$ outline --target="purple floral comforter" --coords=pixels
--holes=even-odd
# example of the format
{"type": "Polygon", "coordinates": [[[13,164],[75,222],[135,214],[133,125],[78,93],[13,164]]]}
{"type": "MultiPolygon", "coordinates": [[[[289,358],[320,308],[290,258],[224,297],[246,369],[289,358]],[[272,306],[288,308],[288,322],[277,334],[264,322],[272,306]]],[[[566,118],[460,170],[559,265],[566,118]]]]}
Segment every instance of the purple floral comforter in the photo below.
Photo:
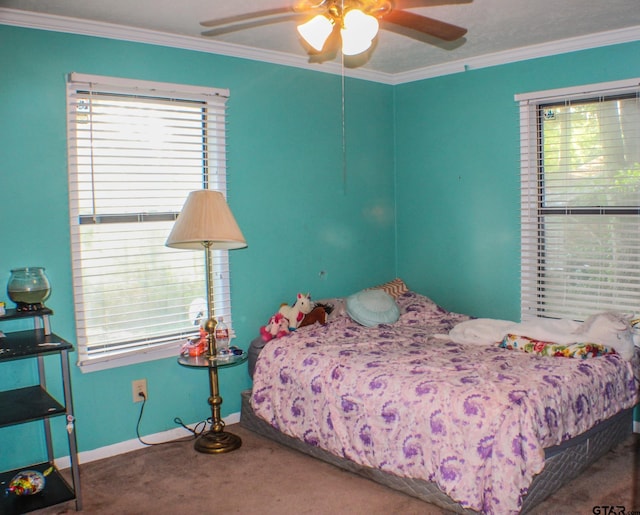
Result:
{"type": "Polygon", "coordinates": [[[465,507],[494,514],[517,513],[532,478],[544,468],[544,448],[557,445],[640,400],[634,374],[640,375],[638,352],[630,364],[614,354],[585,360],[537,356],[492,346],[456,344],[441,336],[468,317],[447,312],[425,297],[410,291],[397,299],[403,314],[396,324],[365,328],[344,315],[324,326],[314,325],[268,343],[262,351],[255,370],[252,403],[255,413],[281,432],[358,463],[401,476],[435,482],[441,490],[465,507]]]}

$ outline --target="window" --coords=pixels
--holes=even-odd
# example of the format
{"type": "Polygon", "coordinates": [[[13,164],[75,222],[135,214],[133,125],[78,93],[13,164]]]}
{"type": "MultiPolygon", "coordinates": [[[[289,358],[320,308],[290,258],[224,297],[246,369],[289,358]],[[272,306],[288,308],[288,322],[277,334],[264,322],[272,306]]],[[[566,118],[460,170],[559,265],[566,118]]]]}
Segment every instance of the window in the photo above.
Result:
{"type": "Polygon", "coordinates": [[[523,320],[534,317],[570,318],[581,321],[591,314],[602,311],[636,313],[640,307],[640,79],[515,96],[520,103],[522,176],[521,185],[522,216],[521,315],[523,320]]]}
{"type": "MultiPolygon", "coordinates": [[[[204,253],[165,248],[165,241],[190,191],[201,189],[215,189],[226,195],[225,128],[225,104],[229,92],[222,90],[83,75],[71,73],[67,84],[70,218],[75,311],[80,366],[87,371],[174,355],[185,338],[197,333],[200,319],[206,312],[204,253]]],[[[214,288],[216,316],[223,316],[228,325],[231,321],[227,250],[214,252],[214,288]]]]}

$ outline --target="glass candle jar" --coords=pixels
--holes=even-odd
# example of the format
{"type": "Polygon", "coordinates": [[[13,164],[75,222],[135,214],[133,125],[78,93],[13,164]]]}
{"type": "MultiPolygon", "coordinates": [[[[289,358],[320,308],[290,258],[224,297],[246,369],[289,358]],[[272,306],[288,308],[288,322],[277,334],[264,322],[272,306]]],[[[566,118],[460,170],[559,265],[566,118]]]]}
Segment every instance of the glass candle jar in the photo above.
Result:
{"type": "Polygon", "coordinates": [[[51,289],[50,284],[43,267],[29,267],[25,268],[19,268],[11,270],[11,275],[7,287],[7,292],[9,297],[17,306],[17,311],[34,311],[44,307],[43,302],[50,297],[51,289]]]}

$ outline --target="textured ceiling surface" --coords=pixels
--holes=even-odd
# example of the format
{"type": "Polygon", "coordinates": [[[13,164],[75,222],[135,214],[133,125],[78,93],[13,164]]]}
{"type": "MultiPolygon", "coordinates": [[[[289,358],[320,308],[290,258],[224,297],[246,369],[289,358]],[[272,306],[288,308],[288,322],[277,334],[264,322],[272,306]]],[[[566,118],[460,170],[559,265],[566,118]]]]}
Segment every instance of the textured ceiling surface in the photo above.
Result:
{"type": "MultiPolygon", "coordinates": [[[[517,50],[523,48],[607,33],[634,29],[632,39],[640,32],[640,0],[474,0],[468,4],[414,8],[413,12],[451,23],[469,29],[464,38],[453,43],[446,44],[436,41],[419,41],[385,30],[381,30],[371,50],[346,65],[387,74],[395,74],[517,50]]],[[[225,43],[304,58],[306,54],[296,35],[295,22],[289,21],[247,29],[211,38],[201,34],[208,29],[200,25],[201,21],[234,16],[255,11],[287,6],[288,0],[102,0],[98,1],[74,0],[0,0],[0,7],[67,17],[90,22],[100,22],[225,43]]]]}

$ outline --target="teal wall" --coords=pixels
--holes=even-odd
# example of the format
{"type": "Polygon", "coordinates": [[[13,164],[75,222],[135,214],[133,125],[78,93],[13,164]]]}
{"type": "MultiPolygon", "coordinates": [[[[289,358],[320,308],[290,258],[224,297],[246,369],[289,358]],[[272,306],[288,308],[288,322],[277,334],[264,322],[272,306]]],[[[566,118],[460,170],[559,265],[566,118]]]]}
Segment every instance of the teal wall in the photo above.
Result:
{"type": "MultiPolygon", "coordinates": [[[[54,289],[47,305],[56,312],[51,322],[55,333],[75,343],[67,191],[65,75],[74,72],[228,88],[228,163],[230,204],[247,240],[249,248],[231,252],[235,343],[245,348],[282,302],[292,302],[298,292],[310,292],[314,298],[346,294],[394,277],[393,87],[354,79],[346,81],[346,169],[343,165],[341,80],[339,76],[185,50],[4,26],[0,26],[0,186],[0,299],[10,303],[4,290],[10,269],[23,266],[44,266],[54,289]],[[371,106],[375,106],[377,124],[371,123],[371,106]]],[[[136,438],[136,426],[140,405],[131,401],[131,380],[147,378],[149,396],[141,426],[144,435],[177,428],[175,416],[190,424],[209,417],[207,372],[180,367],[173,358],[104,371],[82,374],[74,364],[72,377],[79,449],[85,451],[136,438]]],[[[0,471],[23,465],[28,455],[40,453],[44,444],[37,424],[0,429],[0,440],[17,442],[16,451],[0,445],[0,471]]],[[[221,371],[222,416],[240,411],[240,391],[251,385],[245,366],[221,371]]],[[[0,363],[0,391],[31,383],[35,374],[35,363],[23,362],[0,363]]],[[[61,419],[54,423],[57,455],[67,455],[61,419]]],[[[52,390],[61,391],[54,360],[49,380],[52,390]]]]}
{"type": "Polygon", "coordinates": [[[640,42],[631,43],[482,69],[400,85],[395,88],[397,217],[397,273],[414,289],[428,295],[448,309],[477,316],[519,320],[520,170],[519,109],[513,95],[520,93],[640,77],[640,42]]]}
{"type": "MultiPolygon", "coordinates": [[[[250,247],[231,253],[236,344],[245,347],[281,302],[291,301],[298,291],[309,291],[316,298],[346,294],[400,275],[412,289],[425,293],[449,309],[481,316],[517,319],[519,312],[519,130],[515,93],[640,76],[640,42],[461,73],[392,87],[360,80],[346,79],[346,151],[343,160],[340,76],[190,51],[95,38],[0,26],[0,67],[3,77],[0,87],[0,284],[12,267],[44,265],[55,290],[47,304],[55,310],[54,331],[75,342],[67,197],[65,75],[71,71],[231,89],[228,122],[228,164],[231,206],[250,247]]],[[[133,439],[140,406],[131,402],[131,380],[147,378],[149,395],[140,432],[144,435],[175,428],[174,416],[192,424],[209,416],[206,373],[182,368],[171,358],[83,375],[74,365],[72,377],[80,451],[85,451],[133,439]]],[[[0,470],[22,465],[27,454],[42,452],[43,443],[36,426],[0,429],[0,439],[17,442],[16,451],[0,447],[0,470]]],[[[222,415],[239,412],[239,392],[250,385],[245,366],[221,371],[222,415]]],[[[32,362],[0,363],[0,391],[32,381],[35,373],[32,362]]],[[[55,427],[58,454],[65,455],[62,426],[55,427]]],[[[52,361],[51,388],[60,391],[56,363],[52,361]]],[[[8,301],[2,288],[0,300],[8,301]]]]}

